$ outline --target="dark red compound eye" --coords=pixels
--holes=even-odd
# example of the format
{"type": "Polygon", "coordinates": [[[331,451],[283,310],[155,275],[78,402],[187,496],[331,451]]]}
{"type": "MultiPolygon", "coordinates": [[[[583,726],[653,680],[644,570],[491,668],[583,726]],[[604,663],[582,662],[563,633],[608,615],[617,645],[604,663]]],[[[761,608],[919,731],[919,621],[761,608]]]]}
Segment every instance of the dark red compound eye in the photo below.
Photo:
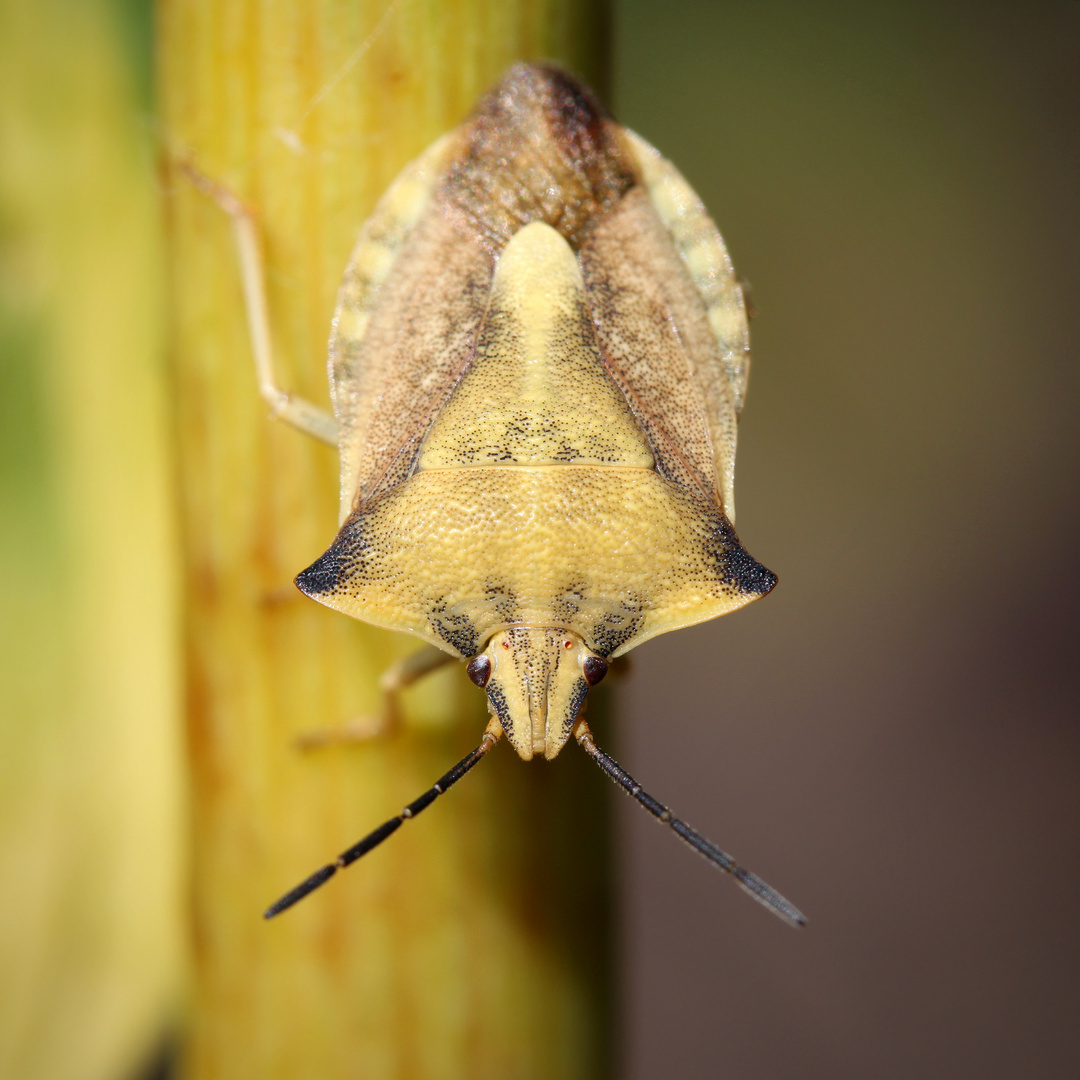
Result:
{"type": "Polygon", "coordinates": [[[603,658],[595,656],[589,656],[584,659],[582,667],[585,680],[590,687],[598,684],[606,676],[608,669],[608,663],[603,658]]]}
{"type": "Polygon", "coordinates": [[[485,655],[481,654],[470,660],[467,666],[467,673],[469,678],[479,687],[485,687],[490,678],[491,672],[491,660],[485,655]]]}

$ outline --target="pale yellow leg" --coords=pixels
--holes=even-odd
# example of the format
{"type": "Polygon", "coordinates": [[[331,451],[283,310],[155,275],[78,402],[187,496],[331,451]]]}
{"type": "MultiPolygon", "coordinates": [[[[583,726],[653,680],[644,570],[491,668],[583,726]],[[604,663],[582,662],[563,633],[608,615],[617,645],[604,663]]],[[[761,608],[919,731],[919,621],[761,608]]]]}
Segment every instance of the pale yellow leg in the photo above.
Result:
{"type": "Polygon", "coordinates": [[[195,186],[212,199],[229,215],[233,225],[252,348],[258,381],[259,392],[270,408],[272,415],[290,424],[304,433],[336,447],[338,432],[336,419],[329,411],[281,389],[276,381],[264,281],[264,266],[256,217],[252,210],[239,200],[231,191],[202,174],[189,163],[183,162],[181,168],[195,186]]]}
{"type": "Polygon", "coordinates": [[[383,702],[381,711],[376,715],[356,718],[336,727],[319,729],[301,735],[297,740],[297,747],[306,750],[358,742],[394,732],[401,722],[399,693],[424,676],[448,663],[455,661],[455,657],[434,646],[428,645],[404,657],[389,667],[380,678],[379,687],[383,702]]]}

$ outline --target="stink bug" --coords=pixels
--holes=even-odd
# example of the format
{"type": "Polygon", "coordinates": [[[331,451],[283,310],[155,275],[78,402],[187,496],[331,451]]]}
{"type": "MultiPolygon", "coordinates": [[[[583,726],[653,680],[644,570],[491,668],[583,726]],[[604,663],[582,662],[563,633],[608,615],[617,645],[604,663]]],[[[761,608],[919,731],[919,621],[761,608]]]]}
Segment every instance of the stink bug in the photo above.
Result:
{"type": "Polygon", "coordinates": [[[478,747],[404,810],[273,904],[265,916],[277,915],[388,837],[465,774],[505,735],[522,759],[554,758],[572,735],[605,772],[660,821],[790,924],[805,922],[795,907],[655,800],[596,745],[581,712],[588,689],[604,678],[611,660],[659,634],[723,615],[766,594],[777,579],[742,548],[732,526],[735,440],[749,364],[746,303],[720,236],[687,182],[655,149],[611,119],[586,88],[559,69],[519,64],[482,100],[472,118],[410,164],[384,195],[360,235],[341,286],[330,345],[329,369],[334,415],[280,391],[274,378],[254,220],[228,193],[194,177],[234,215],[262,393],[278,416],[340,448],[340,530],[328,551],[295,579],[299,589],[319,602],[372,624],[416,634],[430,647],[383,680],[388,695],[445,660],[466,660],[469,678],[486,691],[492,717],[478,747]]]}

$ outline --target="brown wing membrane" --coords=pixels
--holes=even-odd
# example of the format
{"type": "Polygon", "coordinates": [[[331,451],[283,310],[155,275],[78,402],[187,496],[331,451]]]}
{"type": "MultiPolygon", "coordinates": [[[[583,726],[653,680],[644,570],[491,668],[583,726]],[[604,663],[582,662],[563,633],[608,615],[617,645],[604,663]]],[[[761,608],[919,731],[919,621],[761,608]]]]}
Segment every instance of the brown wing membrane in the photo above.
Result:
{"type": "Polygon", "coordinates": [[[396,265],[386,280],[363,337],[357,341],[335,340],[335,360],[357,373],[348,386],[335,393],[335,404],[353,423],[343,426],[342,455],[351,455],[352,485],[352,508],[409,476],[423,435],[470,363],[486,306],[494,259],[481,246],[463,241],[458,230],[444,214],[429,209],[406,241],[396,265]],[[348,447],[345,440],[355,430],[356,444],[348,447]]]}
{"type": "MultiPolygon", "coordinates": [[[[581,253],[582,267],[604,360],[645,431],[656,454],[658,472],[679,486],[696,491],[712,503],[724,504],[721,480],[717,478],[700,368],[714,361],[717,347],[703,303],[670,236],[656,214],[643,188],[635,188],[597,225],[581,253]]],[[[736,417],[731,403],[723,400],[720,410],[729,415],[732,439],[736,417]]]]}
{"type": "Polygon", "coordinates": [[[582,247],[593,227],[639,180],[635,166],[622,141],[619,128],[587,88],[558,69],[535,65],[518,65],[483,100],[473,118],[463,127],[464,151],[451,163],[441,197],[448,212],[458,221],[463,233],[496,254],[524,224],[540,220],[560,232],[575,251],[582,247]]]}

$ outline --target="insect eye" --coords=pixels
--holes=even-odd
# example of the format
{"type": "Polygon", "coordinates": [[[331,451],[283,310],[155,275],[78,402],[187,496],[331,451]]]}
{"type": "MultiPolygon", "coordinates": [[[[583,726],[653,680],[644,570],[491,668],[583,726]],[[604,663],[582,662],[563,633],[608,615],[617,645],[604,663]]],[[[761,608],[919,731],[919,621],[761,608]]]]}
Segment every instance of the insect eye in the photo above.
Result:
{"type": "Polygon", "coordinates": [[[491,672],[491,660],[485,655],[481,654],[470,660],[467,666],[467,673],[469,678],[479,687],[485,687],[490,678],[491,672]]]}
{"type": "Polygon", "coordinates": [[[608,669],[608,663],[603,658],[595,656],[589,656],[584,659],[583,664],[583,672],[585,680],[590,687],[598,684],[606,676],[608,669]]]}

